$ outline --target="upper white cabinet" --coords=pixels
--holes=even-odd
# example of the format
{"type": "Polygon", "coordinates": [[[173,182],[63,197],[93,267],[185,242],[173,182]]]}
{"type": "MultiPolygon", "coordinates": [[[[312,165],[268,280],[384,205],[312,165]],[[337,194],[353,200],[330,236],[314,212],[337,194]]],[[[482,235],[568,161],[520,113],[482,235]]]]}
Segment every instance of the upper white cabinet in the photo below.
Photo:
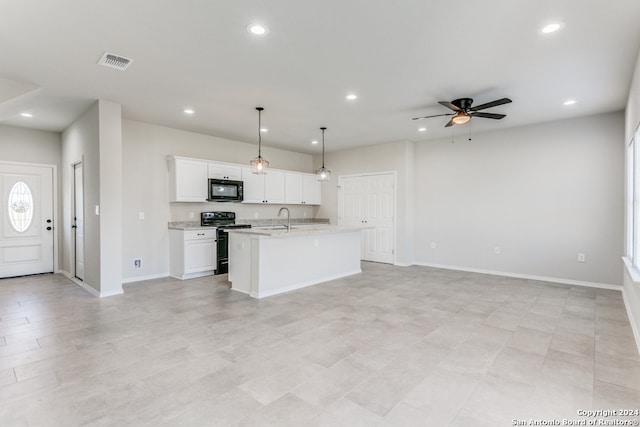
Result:
{"type": "Polygon", "coordinates": [[[207,198],[208,172],[208,162],[203,160],[194,159],[171,156],[167,159],[169,168],[169,202],[205,202],[207,198]]]}
{"type": "Polygon", "coordinates": [[[287,172],[285,174],[285,203],[290,204],[320,204],[320,184],[315,174],[310,174],[295,172],[287,172]]]}
{"type": "Polygon", "coordinates": [[[297,172],[273,169],[269,169],[266,174],[254,174],[250,167],[237,164],[174,156],[167,156],[169,171],[169,202],[206,202],[208,197],[208,179],[222,179],[243,181],[243,203],[298,204],[321,205],[321,190],[320,183],[315,174],[297,172]]]}
{"type": "Polygon", "coordinates": [[[244,198],[243,203],[272,203],[281,204],[285,203],[285,172],[271,169],[265,174],[253,174],[251,168],[247,167],[242,167],[242,173],[244,188],[244,198]]]}
{"type": "Polygon", "coordinates": [[[321,205],[321,183],[318,179],[317,174],[302,174],[303,186],[303,204],[321,205]]]}
{"type": "Polygon", "coordinates": [[[217,179],[234,180],[238,181],[242,180],[242,169],[241,165],[219,162],[208,162],[208,178],[217,179]]]}

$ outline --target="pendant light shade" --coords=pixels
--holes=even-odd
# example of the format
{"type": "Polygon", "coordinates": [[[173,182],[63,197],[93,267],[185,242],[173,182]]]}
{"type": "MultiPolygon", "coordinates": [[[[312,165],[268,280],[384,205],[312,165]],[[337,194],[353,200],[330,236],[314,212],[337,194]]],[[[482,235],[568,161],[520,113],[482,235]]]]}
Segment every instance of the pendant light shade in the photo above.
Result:
{"type": "Polygon", "coordinates": [[[261,157],[261,112],[265,109],[262,107],[255,107],[259,114],[258,127],[258,139],[259,145],[258,156],[250,161],[251,168],[254,174],[265,174],[266,170],[269,166],[269,161],[261,157]]]}
{"type": "Polygon", "coordinates": [[[316,172],[318,181],[326,182],[330,180],[331,172],[330,170],[326,168],[324,162],[325,154],[325,150],[324,135],[326,128],[327,127],[321,127],[322,133],[322,167],[317,170],[316,172]]]}

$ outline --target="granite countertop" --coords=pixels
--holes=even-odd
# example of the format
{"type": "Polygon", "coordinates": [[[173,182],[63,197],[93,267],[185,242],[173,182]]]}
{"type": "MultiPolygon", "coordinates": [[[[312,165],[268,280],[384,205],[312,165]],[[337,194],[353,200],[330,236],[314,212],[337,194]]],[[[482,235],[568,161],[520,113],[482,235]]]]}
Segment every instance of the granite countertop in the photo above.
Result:
{"type": "Polygon", "coordinates": [[[304,225],[296,227],[297,226],[292,225],[291,230],[287,230],[286,227],[270,228],[250,228],[229,230],[230,233],[244,234],[257,237],[292,237],[319,234],[340,233],[359,231],[373,227],[347,227],[333,226],[326,224],[320,224],[316,225],[304,225]]]}
{"type": "MultiPolygon", "coordinates": [[[[242,219],[236,220],[236,224],[249,224],[253,227],[274,227],[283,226],[287,222],[286,218],[280,218],[278,219],[246,220],[242,219]]],[[[215,229],[215,226],[201,226],[199,221],[173,221],[168,223],[168,229],[185,230],[210,229],[215,229]]],[[[319,225],[329,225],[329,219],[316,218],[292,218],[291,221],[292,225],[308,226],[319,225]]]]}

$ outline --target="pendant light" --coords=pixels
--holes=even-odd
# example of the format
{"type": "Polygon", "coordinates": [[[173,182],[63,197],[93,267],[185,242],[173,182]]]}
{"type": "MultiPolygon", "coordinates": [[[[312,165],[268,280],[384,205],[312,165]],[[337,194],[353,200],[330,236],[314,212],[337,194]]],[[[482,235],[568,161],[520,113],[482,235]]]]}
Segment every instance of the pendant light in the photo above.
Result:
{"type": "Polygon", "coordinates": [[[324,134],[327,127],[321,127],[322,133],[322,167],[316,171],[318,181],[326,182],[330,181],[331,171],[325,167],[324,161],[325,155],[325,151],[324,134]]]}
{"type": "Polygon", "coordinates": [[[250,164],[252,168],[252,172],[255,174],[265,174],[267,169],[269,165],[269,161],[261,157],[261,112],[265,109],[262,107],[255,107],[259,114],[258,127],[258,139],[259,145],[258,156],[250,161],[250,164]]]}

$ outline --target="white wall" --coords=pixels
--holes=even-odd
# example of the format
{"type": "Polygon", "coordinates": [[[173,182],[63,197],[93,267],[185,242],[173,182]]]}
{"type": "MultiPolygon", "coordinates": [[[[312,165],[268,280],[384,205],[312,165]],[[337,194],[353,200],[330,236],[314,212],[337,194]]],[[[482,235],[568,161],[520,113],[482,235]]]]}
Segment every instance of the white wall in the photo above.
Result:
{"type": "Polygon", "coordinates": [[[332,224],[337,224],[338,216],[338,177],[342,175],[348,175],[396,171],[397,175],[396,197],[397,201],[396,236],[396,263],[404,265],[412,264],[413,260],[412,232],[413,218],[413,165],[412,161],[413,151],[413,143],[405,141],[327,153],[325,155],[325,166],[332,171],[331,181],[322,184],[322,204],[316,213],[316,217],[330,218],[332,224]]]}
{"type": "MultiPolygon", "coordinates": [[[[623,147],[626,151],[627,144],[632,140],[635,130],[640,124],[640,56],[639,54],[636,64],[625,113],[625,133],[623,147]]],[[[637,343],[640,348],[640,283],[634,283],[625,267],[623,270],[623,282],[625,297],[629,314],[636,336],[637,343]]],[[[624,164],[620,164],[620,168],[624,170],[624,164]]],[[[629,235],[625,231],[625,236],[629,235]]]]}
{"type": "MultiPolygon", "coordinates": [[[[280,205],[270,206],[229,203],[168,203],[168,174],[166,156],[173,155],[246,164],[257,155],[257,144],[251,144],[129,120],[123,120],[122,169],[123,218],[122,271],[125,282],[167,275],[169,266],[169,243],[167,222],[199,220],[200,211],[235,211],[238,219],[261,219],[276,218],[280,205]],[[133,269],[132,259],[142,259],[141,269],[133,269]],[[144,212],[145,220],[139,220],[139,212],[144,212]],[[188,216],[192,211],[195,218],[188,216]]],[[[262,146],[262,153],[272,168],[309,172],[313,170],[312,156],[262,146]]],[[[314,218],[314,208],[310,206],[289,206],[293,218],[314,218]]]]}
{"type": "MultiPolygon", "coordinates": [[[[61,137],[60,133],[43,131],[3,125],[0,125],[0,161],[44,164],[49,165],[55,165],[57,168],[57,187],[58,197],[61,193],[61,137]]],[[[58,202],[55,223],[60,224],[62,216],[62,206],[58,202]]],[[[61,234],[58,230],[58,248],[56,249],[58,256],[61,254],[62,244],[61,234]]],[[[55,270],[59,270],[61,265],[59,258],[58,265],[54,266],[55,270]]]]}
{"type": "Polygon", "coordinates": [[[106,296],[122,293],[121,255],[122,247],[121,141],[121,116],[120,105],[100,99],[62,133],[62,198],[63,212],[62,233],[63,237],[62,268],[68,275],[74,271],[72,256],[72,226],[73,207],[72,203],[73,175],[73,165],[79,162],[83,162],[84,218],[84,286],[93,293],[100,296],[106,296]],[[99,206],[99,214],[95,209],[99,206]]]}
{"type": "Polygon", "coordinates": [[[508,129],[502,131],[473,135],[472,141],[462,138],[452,144],[450,138],[415,144],[415,256],[418,263],[448,266],[593,283],[621,285],[621,257],[623,249],[623,145],[623,113],[613,113],[508,129]],[[586,254],[586,263],[577,262],[578,253],[586,254]],[[501,255],[494,254],[494,247],[500,247],[501,255]]]}
{"type": "Polygon", "coordinates": [[[101,255],[100,272],[100,290],[101,296],[107,296],[122,293],[122,260],[121,255],[123,247],[122,230],[123,221],[122,184],[122,150],[121,105],[116,103],[99,100],[99,148],[100,180],[100,248],[101,255]]]}
{"type": "Polygon", "coordinates": [[[94,214],[94,207],[100,204],[100,170],[99,147],[99,103],[96,102],[80,117],[66,129],[62,132],[62,199],[63,213],[62,230],[63,248],[61,256],[62,263],[61,269],[69,275],[74,271],[72,255],[72,247],[73,201],[72,197],[73,165],[79,162],[83,163],[84,206],[85,265],[84,284],[92,289],[96,293],[100,293],[100,228],[99,217],[94,214]]]}
{"type": "Polygon", "coordinates": [[[53,165],[60,166],[61,158],[61,137],[60,133],[36,130],[3,125],[0,125],[0,160],[30,163],[48,164],[53,165]]]}

